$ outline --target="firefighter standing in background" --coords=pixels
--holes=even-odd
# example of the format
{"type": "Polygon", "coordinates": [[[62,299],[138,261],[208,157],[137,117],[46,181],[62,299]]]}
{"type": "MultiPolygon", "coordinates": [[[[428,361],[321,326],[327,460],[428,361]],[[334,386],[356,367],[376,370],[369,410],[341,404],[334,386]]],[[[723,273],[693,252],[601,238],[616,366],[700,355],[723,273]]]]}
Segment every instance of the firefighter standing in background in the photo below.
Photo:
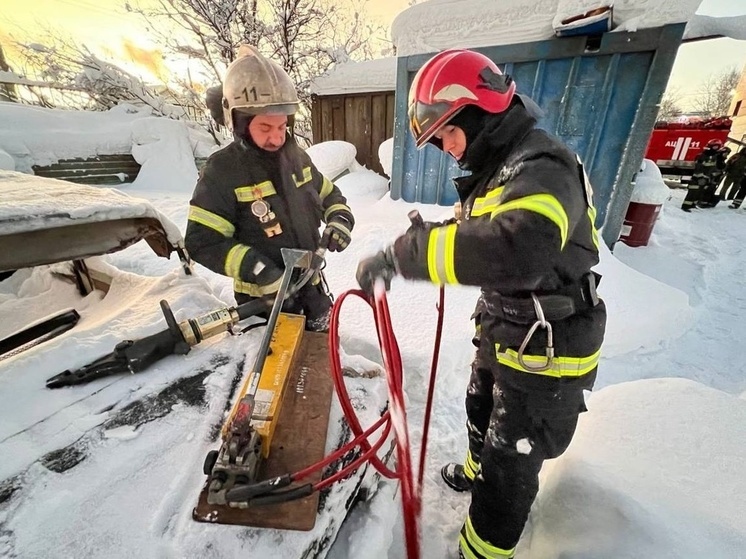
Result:
{"type": "MultiPolygon", "coordinates": [[[[295,88],[288,74],[277,64],[261,55],[254,47],[244,45],[227,71],[222,90],[222,102],[225,124],[234,132],[234,142],[210,156],[202,170],[190,204],[185,242],[187,249],[195,260],[213,271],[233,278],[236,302],[241,304],[258,297],[275,295],[279,287],[284,268],[280,249],[284,247],[314,251],[319,247],[321,221],[325,222],[329,251],[341,251],[349,245],[354,219],[344,197],[336,186],[319,172],[290,134],[293,118],[299,103],[295,88]]],[[[306,314],[306,329],[316,331],[327,331],[332,301],[321,278],[318,274],[282,307],[285,311],[306,314]]]]}
{"type": "Polygon", "coordinates": [[[741,150],[730,157],[726,163],[725,172],[725,178],[720,192],[721,200],[733,200],[740,186],[741,179],[746,175],[746,148],[741,148],[741,150]]]}
{"type": "Polygon", "coordinates": [[[715,198],[715,191],[722,177],[725,167],[725,160],[726,156],[723,150],[723,142],[719,140],[710,140],[703,151],[695,158],[693,174],[687,188],[687,194],[682,204],[682,210],[688,212],[697,207],[713,207],[717,202],[715,198]]]}
{"type": "Polygon", "coordinates": [[[742,175],[738,184],[739,188],[731,205],[729,205],[729,208],[734,209],[738,209],[741,205],[746,197],[746,171],[744,171],[742,175]]]}
{"type": "Polygon", "coordinates": [[[475,313],[477,350],[466,395],[468,450],[463,464],[446,464],[440,472],[446,484],[456,491],[471,491],[471,504],[459,537],[460,555],[467,559],[512,558],[538,489],[538,475],[544,460],[562,455],[573,437],[579,414],[585,410],[583,391],[593,387],[606,320],[605,304],[596,296],[597,277],[589,269],[598,262],[598,235],[594,227],[595,212],[590,186],[579,159],[557,139],[538,128],[529,108],[533,102],[516,94],[516,84],[488,58],[470,50],[447,50],[432,58],[417,72],[409,94],[410,127],[419,148],[429,142],[453,156],[470,175],[455,180],[464,216],[458,221],[413,226],[387,249],[358,263],[357,278],[361,287],[370,294],[377,277],[382,277],[388,289],[393,275],[430,282],[482,286],[475,313]]]}

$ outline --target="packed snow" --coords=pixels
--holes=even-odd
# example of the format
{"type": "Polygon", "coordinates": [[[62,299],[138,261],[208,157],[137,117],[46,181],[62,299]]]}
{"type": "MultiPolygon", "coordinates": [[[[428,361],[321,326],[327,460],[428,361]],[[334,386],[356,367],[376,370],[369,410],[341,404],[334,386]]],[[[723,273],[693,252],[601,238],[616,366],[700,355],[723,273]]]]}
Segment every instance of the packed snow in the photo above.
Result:
{"type": "MultiPolygon", "coordinates": [[[[222,414],[237,361],[256,352],[262,329],[238,337],[222,336],[205,341],[185,356],[171,356],[138,375],[110,376],[88,386],[48,391],[43,380],[65,368],[77,367],[112,350],[117,341],[145,336],[165,328],[157,301],[167,298],[179,320],[234,303],[229,279],[197,266],[197,277],[185,277],[177,261],[156,258],[142,242],[121,252],[99,258],[95,265],[109,268],[115,280],[107,296],[97,292],[83,298],[50,267],[19,271],[0,283],[0,312],[3,316],[1,337],[58,309],[75,307],[82,321],[68,333],[0,363],[0,490],[0,555],[10,557],[269,557],[278,550],[257,545],[259,531],[240,527],[197,524],[190,517],[202,481],[201,461],[212,442],[209,431],[222,414]],[[131,404],[156,394],[177,380],[198,379],[198,402],[176,399],[158,416],[135,428],[110,422],[131,404]]],[[[613,254],[602,249],[600,292],[610,312],[596,390],[590,394],[573,443],[563,456],[544,464],[540,491],[516,557],[530,559],[595,559],[711,557],[736,558],[746,549],[746,527],[742,511],[746,496],[741,465],[746,461],[746,379],[743,374],[742,332],[746,309],[741,279],[746,275],[744,211],[719,207],[687,214],[678,209],[685,192],[670,192],[648,247],[633,249],[617,243],[613,254]]],[[[439,479],[442,463],[462,459],[467,445],[463,399],[473,354],[471,312],[479,290],[451,286],[446,290],[445,323],[425,481],[422,520],[422,557],[456,559],[458,533],[469,505],[469,495],[452,493],[439,479]]],[[[328,254],[326,274],[333,293],[355,288],[354,273],[358,260],[387,245],[408,227],[407,213],[416,207],[428,221],[449,218],[452,209],[391,200],[386,193],[387,179],[355,163],[337,183],[348,198],[356,218],[353,242],[345,252],[328,254]]],[[[410,433],[416,455],[419,445],[436,317],[437,287],[395,278],[388,299],[404,363],[410,433]]],[[[405,558],[398,486],[381,480],[377,495],[353,511],[328,555],[332,559],[405,558]]],[[[182,174],[167,173],[172,162],[157,155],[165,146],[157,142],[143,148],[157,178],[121,186],[123,193],[145,199],[184,231],[193,184],[182,174]]],[[[350,362],[381,362],[370,312],[362,302],[344,306],[340,333],[343,352],[350,362]]],[[[304,535],[271,531],[273,546],[296,545],[304,535]]]]}

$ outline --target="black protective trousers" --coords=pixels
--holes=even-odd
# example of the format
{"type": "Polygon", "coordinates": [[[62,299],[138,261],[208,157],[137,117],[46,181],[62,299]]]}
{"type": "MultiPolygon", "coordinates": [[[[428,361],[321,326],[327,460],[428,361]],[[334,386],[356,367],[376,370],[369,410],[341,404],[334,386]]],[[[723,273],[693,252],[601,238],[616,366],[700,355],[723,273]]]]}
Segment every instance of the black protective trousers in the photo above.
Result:
{"type": "MultiPolygon", "coordinates": [[[[538,490],[538,475],[544,460],[557,457],[565,451],[572,440],[580,413],[586,411],[583,391],[593,388],[597,370],[595,366],[581,375],[571,372],[566,376],[522,371],[498,361],[498,355],[517,351],[530,325],[521,325],[482,315],[477,351],[466,396],[470,458],[479,463],[479,472],[474,481],[469,515],[472,527],[479,540],[503,550],[512,550],[519,540],[538,490]]],[[[553,323],[555,351],[559,363],[566,362],[562,358],[586,358],[597,353],[603,340],[606,318],[605,306],[602,300],[598,305],[583,312],[553,323]]],[[[524,352],[531,355],[544,355],[546,336],[544,331],[539,329],[524,352]]],[[[472,546],[470,552],[473,557],[493,557],[479,553],[478,546],[472,546]]]]}

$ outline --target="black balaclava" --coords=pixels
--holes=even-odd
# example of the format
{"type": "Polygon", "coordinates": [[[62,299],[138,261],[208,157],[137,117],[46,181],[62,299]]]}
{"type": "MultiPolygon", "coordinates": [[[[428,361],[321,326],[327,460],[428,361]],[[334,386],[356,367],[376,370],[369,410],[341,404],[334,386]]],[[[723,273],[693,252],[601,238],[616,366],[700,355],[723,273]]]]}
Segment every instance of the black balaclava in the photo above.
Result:
{"type": "Polygon", "coordinates": [[[463,130],[466,136],[467,148],[472,145],[479,134],[485,127],[486,121],[492,114],[475,105],[467,105],[453,117],[449,120],[447,124],[456,126],[463,130]]]}
{"type": "Polygon", "coordinates": [[[517,95],[512,101],[508,109],[500,113],[489,113],[478,107],[473,105],[468,106],[452,118],[449,123],[457,126],[464,131],[467,143],[465,152],[458,164],[461,169],[469,170],[475,173],[501,165],[504,159],[521,139],[532,130],[536,122],[535,117],[530,114],[517,95]]]}

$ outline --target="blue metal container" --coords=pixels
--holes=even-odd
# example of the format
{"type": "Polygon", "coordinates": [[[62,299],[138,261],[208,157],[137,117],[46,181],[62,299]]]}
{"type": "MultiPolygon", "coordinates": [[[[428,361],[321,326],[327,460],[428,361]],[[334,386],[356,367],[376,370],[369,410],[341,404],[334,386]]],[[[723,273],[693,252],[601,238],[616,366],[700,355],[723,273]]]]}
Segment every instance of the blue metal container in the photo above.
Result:
{"type": "MultiPolygon", "coordinates": [[[[594,188],[598,227],[604,226],[603,237],[611,247],[617,240],[632,191],[631,179],[641,164],[684,29],[684,23],[630,33],[606,33],[601,38],[573,37],[521,44],[474,49],[488,56],[516,80],[518,91],[532,97],[546,113],[538,126],[558,136],[581,156],[594,188]]],[[[458,199],[451,179],[462,174],[451,157],[430,145],[418,151],[408,129],[407,98],[410,85],[416,71],[431,57],[432,53],[398,58],[391,191],[392,198],[415,202],[451,205],[458,199]]]]}

